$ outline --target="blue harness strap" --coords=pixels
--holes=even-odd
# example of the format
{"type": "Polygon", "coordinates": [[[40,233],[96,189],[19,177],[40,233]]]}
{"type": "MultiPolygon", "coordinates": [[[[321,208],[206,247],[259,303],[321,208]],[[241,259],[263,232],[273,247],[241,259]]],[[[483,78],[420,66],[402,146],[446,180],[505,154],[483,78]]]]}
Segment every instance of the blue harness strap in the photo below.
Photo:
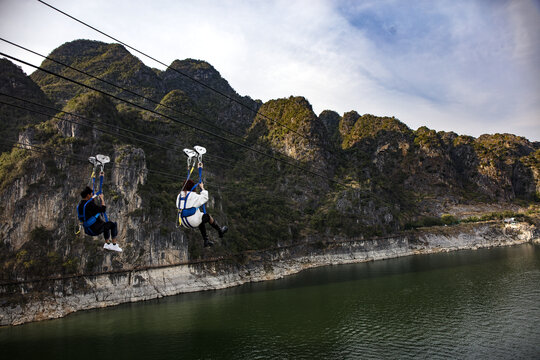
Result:
{"type": "MultiPolygon", "coordinates": [[[[102,189],[103,185],[104,176],[102,175],[100,175],[99,190],[95,195],[99,195],[103,193],[102,189]]],[[[108,223],[108,218],[106,212],[101,213],[103,214],[106,223],[107,221],[108,223]]],[[[94,189],[95,177],[93,177],[93,196],[94,194],[94,189]]]]}
{"type": "Polygon", "coordinates": [[[102,213],[106,222],[108,222],[108,217],[106,212],[96,214],[88,219],[87,220],[85,212],[87,204],[92,201],[94,197],[103,193],[102,189],[103,185],[104,177],[101,173],[100,175],[99,184],[99,189],[97,193],[95,191],[95,172],[96,168],[95,166],[91,176],[92,182],[92,193],[93,197],[84,204],[83,209],[82,216],[79,210],[80,203],[77,207],[77,212],[79,220],[82,224],[86,234],[93,236],[97,235],[92,231],[90,227],[95,223],[102,213]]]}
{"type": "MultiPolygon", "coordinates": [[[[99,194],[103,193],[102,192],[103,181],[104,179],[103,175],[100,175],[100,185],[99,194]]],[[[104,215],[105,222],[108,222],[108,217],[106,212],[107,211],[103,212],[103,217],[104,215]]]]}
{"type": "MultiPolygon", "coordinates": [[[[202,167],[199,167],[199,183],[198,183],[199,185],[202,181],[202,167]]],[[[206,214],[206,209],[205,204],[202,205],[203,213],[204,214],[206,214]]]]}
{"type": "Polygon", "coordinates": [[[198,209],[194,207],[188,208],[186,208],[187,202],[187,200],[192,191],[194,190],[197,185],[195,185],[187,194],[184,198],[180,198],[181,202],[183,199],[184,203],[184,206],[182,210],[181,208],[180,215],[182,224],[186,227],[195,228],[195,227],[190,224],[187,218],[195,214],[197,210],[198,209]]]}
{"type": "MultiPolygon", "coordinates": [[[[189,196],[202,181],[202,168],[200,167],[198,168],[199,174],[199,179],[198,183],[194,185],[192,189],[187,193],[185,197],[180,197],[180,201],[184,200],[184,207],[181,209],[179,214],[181,222],[185,227],[196,228],[189,223],[187,218],[195,214],[197,210],[197,207],[186,208],[187,204],[187,200],[189,196]]],[[[202,205],[203,214],[206,214],[205,204],[202,205]]],[[[189,171],[188,176],[186,181],[189,180],[190,173],[189,171]]]]}
{"type": "Polygon", "coordinates": [[[92,183],[92,195],[94,195],[95,191],[95,167],[91,175],[92,183]]]}
{"type": "Polygon", "coordinates": [[[90,228],[97,220],[99,217],[101,213],[98,213],[92,216],[88,219],[86,219],[86,215],[85,213],[86,207],[89,202],[93,200],[93,198],[91,198],[85,203],[83,207],[83,211],[82,216],[79,209],[80,203],[77,207],[77,211],[79,219],[82,223],[85,233],[91,236],[96,236],[96,235],[90,228]]]}

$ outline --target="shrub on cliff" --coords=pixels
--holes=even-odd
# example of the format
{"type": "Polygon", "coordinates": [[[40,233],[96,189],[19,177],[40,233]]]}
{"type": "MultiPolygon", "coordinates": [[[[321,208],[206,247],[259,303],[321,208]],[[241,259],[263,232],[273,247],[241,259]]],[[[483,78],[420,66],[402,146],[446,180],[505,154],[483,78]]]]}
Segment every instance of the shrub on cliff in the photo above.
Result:
{"type": "Polygon", "coordinates": [[[443,214],[441,217],[441,221],[446,225],[451,225],[460,223],[459,222],[459,221],[455,216],[448,214],[443,214]]]}

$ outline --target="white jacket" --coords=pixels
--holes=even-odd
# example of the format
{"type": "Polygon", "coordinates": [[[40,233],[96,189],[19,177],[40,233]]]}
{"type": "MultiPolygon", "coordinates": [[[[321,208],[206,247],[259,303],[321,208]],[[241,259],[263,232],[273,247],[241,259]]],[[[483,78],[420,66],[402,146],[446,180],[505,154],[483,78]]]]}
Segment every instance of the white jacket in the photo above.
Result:
{"type": "MultiPolygon", "coordinates": [[[[207,202],[209,198],[207,190],[202,190],[199,194],[192,192],[189,194],[185,208],[188,209],[194,207],[198,209],[196,211],[193,215],[186,218],[189,223],[192,227],[196,227],[200,225],[202,221],[203,214],[198,208],[207,202]]],[[[184,203],[185,201],[180,198],[185,198],[188,192],[183,190],[177,197],[176,204],[177,208],[181,210],[184,209],[184,203]]],[[[184,224],[182,221],[182,225],[186,227],[184,224]]]]}

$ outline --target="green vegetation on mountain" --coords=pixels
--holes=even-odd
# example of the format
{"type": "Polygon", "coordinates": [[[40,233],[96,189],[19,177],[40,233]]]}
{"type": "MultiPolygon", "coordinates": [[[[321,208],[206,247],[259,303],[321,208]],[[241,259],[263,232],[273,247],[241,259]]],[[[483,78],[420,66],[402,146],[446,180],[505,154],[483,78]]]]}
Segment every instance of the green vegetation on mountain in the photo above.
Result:
{"type": "Polygon", "coordinates": [[[175,60],[167,70],[150,69],[120,45],[80,39],[61,46],[49,56],[153,99],[149,102],[46,60],[41,66],[149,108],[148,112],[36,70],[29,78],[7,60],[0,60],[0,88],[36,102],[56,105],[63,120],[0,107],[3,139],[20,137],[26,144],[40,146],[40,153],[4,145],[0,155],[0,193],[6,200],[1,207],[0,220],[5,224],[0,230],[2,255],[0,261],[6,280],[37,276],[41,268],[47,274],[89,273],[138,266],[165,265],[181,261],[224,256],[237,256],[241,252],[337,237],[367,239],[425,226],[452,225],[460,222],[498,219],[506,215],[532,221],[536,213],[525,214],[526,209],[537,204],[540,196],[540,145],[510,134],[483,135],[477,138],[422,127],[413,131],[395,117],[382,117],[350,111],[342,116],[328,109],[317,116],[306,98],[293,96],[263,103],[238,95],[211,65],[201,60],[175,60]],[[81,186],[87,185],[90,168],[84,159],[99,152],[110,155],[113,163],[108,167],[105,193],[111,215],[119,222],[124,253],[118,258],[104,254],[93,239],[73,233],[77,223],[74,211],[81,186]],[[181,149],[203,144],[208,149],[203,176],[211,198],[206,208],[221,223],[231,227],[225,238],[211,248],[203,248],[199,232],[177,229],[175,201],[186,175],[186,160],[181,149]],[[179,122],[202,128],[314,172],[303,171],[196,130],[179,122]],[[231,98],[217,94],[189,77],[210,85],[231,98]],[[507,204],[511,210],[492,210],[500,204],[507,204]],[[128,130],[152,136],[144,139],[128,130]],[[85,120],[69,114],[84,116],[85,120]]]}
{"type": "MultiPolygon", "coordinates": [[[[83,71],[98,78],[103,79],[129,89],[135,89],[138,93],[158,101],[162,92],[158,76],[152,69],[147,67],[137,58],[132,55],[122,46],[118,44],[108,44],[96,41],[84,40],[77,40],[65,44],[53,51],[48,57],[62,63],[83,71]]],[[[37,70],[30,76],[33,81],[40,86],[47,95],[57,103],[64,104],[74,95],[91,91],[87,89],[51,74],[37,70]]],[[[56,63],[50,60],[46,60],[40,65],[45,69],[116,95],[121,95],[127,99],[140,101],[140,98],[103,83],[86,75],[56,63]]]]}
{"type": "MultiPolygon", "coordinates": [[[[37,85],[23,73],[22,69],[6,59],[0,59],[0,92],[8,95],[17,97],[48,106],[51,106],[51,102],[37,85]]],[[[47,118],[30,111],[0,103],[0,118],[2,122],[0,129],[0,152],[8,151],[11,147],[11,143],[18,141],[18,136],[24,126],[39,123],[47,118]]],[[[4,96],[0,96],[0,101],[6,103],[15,105],[47,113],[51,111],[44,111],[41,107],[32,105],[4,96]]]]}
{"type": "Polygon", "coordinates": [[[302,97],[291,97],[287,99],[272,100],[262,105],[257,116],[254,121],[250,131],[250,136],[268,142],[272,148],[293,158],[304,161],[312,161],[322,156],[322,153],[325,149],[327,138],[326,129],[322,121],[318,119],[308,101],[302,97]]]}
{"type": "Polygon", "coordinates": [[[360,116],[349,131],[343,135],[343,148],[346,149],[351,147],[363,139],[374,139],[380,136],[384,136],[387,137],[392,135],[392,133],[396,133],[401,136],[409,134],[411,132],[409,128],[398,120],[392,117],[379,117],[369,114],[360,116]]]}

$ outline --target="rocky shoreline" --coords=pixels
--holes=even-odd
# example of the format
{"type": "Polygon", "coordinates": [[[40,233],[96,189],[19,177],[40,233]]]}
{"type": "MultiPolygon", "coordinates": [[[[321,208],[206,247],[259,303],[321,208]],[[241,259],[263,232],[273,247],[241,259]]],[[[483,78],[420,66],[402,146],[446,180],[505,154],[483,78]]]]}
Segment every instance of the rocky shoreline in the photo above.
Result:
{"type": "Polygon", "coordinates": [[[228,259],[156,268],[68,278],[6,285],[0,286],[0,326],[14,325],[62,317],[77,311],[112,306],[124,303],[140,301],[191,292],[221,289],[246,283],[278,279],[313,267],[354,263],[387,259],[410,255],[523,244],[529,242],[540,243],[535,227],[525,223],[513,224],[484,223],[432,228],[381,239],[359,240],[343,239],[319,240],[264,252],[246,253],[234,260],[228,259]]]}

